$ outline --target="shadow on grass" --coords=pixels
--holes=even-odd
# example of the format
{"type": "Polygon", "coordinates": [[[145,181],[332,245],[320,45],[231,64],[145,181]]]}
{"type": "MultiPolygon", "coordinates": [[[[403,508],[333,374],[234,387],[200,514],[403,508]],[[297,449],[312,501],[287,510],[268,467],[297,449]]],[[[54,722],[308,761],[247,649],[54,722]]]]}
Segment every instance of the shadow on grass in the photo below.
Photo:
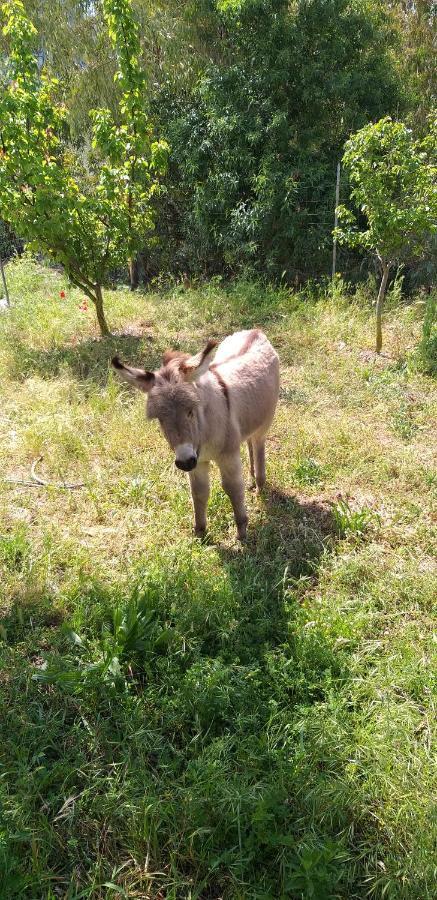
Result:
{"type": "Polygon", "coordinates": [[[62,373],[68,372],[79,381],[90,381],[103,386],[107,381],[111,358],[116,354],[128,363],[139,366],[155,367],[161,364],[161,354],[155,346],[153,337],[149,333],[137,334],[121,333],[102,339],[88,339],[79,343],[56,346],[46,350],[32,348],[24,344],[16,343],[14,348],[15,378],[21,380],[36,375],[46,379],[56,378],[62,373]]]}
{"type": "Polygon", "coordinates": [[[258,521],[249,521],[248,539],[246,543],[231,549],[218,547],[220,554],[225,562],[237,562],[242,565],[251,564],[258,568],[262,563],[262,570],[273,584],[278,584],[279,571],[285,571],[292,580],[302,577],[317,577],[317,569],[320,558],[338,537],[338,529],[329,501],[302,497],[296,494],[286,492],[274,487],[268,487],[260,498],[261,510],[258,521]]]}
{"type": "MultiPolygon", "coordinates": [[[[127,656],[116,652],[130,687],[118,693],[92,677],[73,699],[59,687],[37,685],[22,674],[9,680],[5,690],[4,747],[9,756],[9,794],[17,798],[15,829],[23,836],[44,835],[37,860],[11,837],[8,851],[12,875],[39,897],[51,879],[62,890],[71,884],[81,897],[94,898],[109,879],[129,894],[152,891],[177,900],[244,897],[359,896],[340,887],[348,882],[344,836],[353,819],[349,797],[337,788],[344,761],[335,710],[329,708],[329,692],[347,682],[347,667],[322,628],[307,628],[298,585],[316,584],[321,558],[334,539],[335,528],[326,503],[304,500],[272,488],[263,498],[258,521],[244,547],[217,548],[223,571],[210,566],[209,548],[193,546],[162,552],[156,561],[146,559],[132,577],[130,587],[89,585],[87,598],[80,597],[82,624],[98,656],[101,626],[114,605],[145,599],[155,611],[159,628],[174,633],[176,639],[141,663],[134,642],[127,656]],[[11,712],[18,699],[25,710],[18,721],[11,712]],[[157,876],[144,875],[144,858],[157,876]],[[66,795],[75,802],[62,816],[66,795]],[[125,862],[132,858],[140,861],[134,871],[125,862]],[[43,763],[51,780],[40,780],[43,763]]],[[[39,640],[56,654],[57,641],[47,606],[42,603],[39,640]]],[[[15,609],[7,625],[24,641],[25,625],[15,609]]],[[[71,650],[79,662],[84,652],[71,650]]]]}
{"type": "MultiPolygon", "coordinates": [[[[45,349],[34,348],[17,339],[14,345],[14,367],[13,376],[18,380],[35,375],[50,379],[67,370],[76,378],[82,381],[92,381],[100,385],[106,383],[109,360],[117,353],[128,363],[154,368],[161,364],[161,354],[165,347],[157,347],[149,324],[142,322],[126,327],[123,332],[104,338],[89,338],[76,343],[71,342],[45,349]]],[[[224,292],[220,303],[216,309],[217,322],[212,323],[209,313],[210,295],[201,289],[185,301],[184,294],[176,298],[176,314],[180,309],[180,321],[184,320],[184,304],[196,304],[200,321],[193,329],[202,331],[206,328],[204,337],[224,337],[226,333],[242,328],[261,327],[274,324],[278,319],[282,322],[283,308],[289,309],[289,297],[284,308],[285,294],[276,309],[274,300],[275,292],[260,284],[241,283],[237,288],[224,292]]],[[[284,394],[284,398],[293,402],[304,402],[305,398],[290,388],[284,394]]],[[[276,342],[284,362],[291,347],[288,339],[282,348],[279,335],[276,342]]],[[[165,320],[166,310],[157,305],[157,316],[165,320]]],[[[175,298],[161,297],[161,304],[166,305],[175,298]]],[[[292,347],[294,357],[299,347],[292,347]]],[[[178,347],[178,340],[174,339],[173,346],[178,347]]]]}
{"type": "Polygon", "coordinates": [[[338,533],[330,506],[326,501],[300,498],[273,487],[267,488],[261,499],[261,511],[258,521],[249,522],[248,541],[242,546],[217,548],[225,570],[235,592],[241,599],[238,624],[235,635],[235,653],[242,660],[255,651],[256,655],[283,643],[289,619],[289,611],[284,604],[284,593],[289,590],[299,591],[317,583],[320,559],[333,546],[338,533]]]}
{"type": "Polygon", "coordinates": [[[270,519],[286,525],[292,529],[297,526],[305,530],[315,538],[316,544],[320,546],[326,539],[335,537],[338,533],[335,518],[332,512],[331,504],[325,500],[301,497],[297,494],[284,491],[276,486],[267,488],[261,496],[261,501],[270,519]]]}

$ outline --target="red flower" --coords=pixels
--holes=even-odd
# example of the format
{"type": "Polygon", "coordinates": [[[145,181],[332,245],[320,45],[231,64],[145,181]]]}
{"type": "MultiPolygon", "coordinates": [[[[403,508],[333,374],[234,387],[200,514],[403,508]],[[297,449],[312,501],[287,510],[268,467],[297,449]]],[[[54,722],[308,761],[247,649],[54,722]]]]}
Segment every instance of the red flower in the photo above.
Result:
{"type": "Polygon", "coordinates": [[[61,299],[65,299],[66,295],[66,294],[64,290],[61,290],[60,293],[60,297],[61,299]]]}
{"type": "Polygon", "coordinates": [[[86,312],[88,311],[88,304],[86,299],[84,299],[82,303],[79,307],[80,310],[86,312]]]}

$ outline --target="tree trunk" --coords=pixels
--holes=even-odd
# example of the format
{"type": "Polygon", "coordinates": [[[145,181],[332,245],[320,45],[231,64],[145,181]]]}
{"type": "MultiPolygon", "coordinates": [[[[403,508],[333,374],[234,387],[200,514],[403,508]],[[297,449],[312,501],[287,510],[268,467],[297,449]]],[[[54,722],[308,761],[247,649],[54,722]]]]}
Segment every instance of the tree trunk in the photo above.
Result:
{"type": "Polygon", "coordinates": [[[98,283],[94,283],[79,272],[69,268],[67,271],[71,282],[77,286],[93,303],[95,307],[97,320],[99,325],[101,335],[104,337],[112,335],[106,320],[103,305],[102,286],[98,283]]]}
{"type": "Polygon", "coordinates": [[[94,296],[90,296],[95,306],[97,318],[100,330],[102,336],[110,336],[111,334],[108,324],[107,324],[104,312],[102,290],[100,285],[96,284],[93,292],[94,296]]]}
{"type": "Polygon", "coordinates": [[[138,287],[139,281],[139,264],[138,257],[136,256],[128,260],[130,283],[130,288],[133,292],[133,290],[138,287]]]}
{"type": "Polygon", "coordinates": [[[376,307],[376,352],[380,354],[382,347],[382,311],[387,285],[388,278],[389,274],[390,266],[385,260],[380,259],[382,270],[382,276],[377,300],[376,307]]]}

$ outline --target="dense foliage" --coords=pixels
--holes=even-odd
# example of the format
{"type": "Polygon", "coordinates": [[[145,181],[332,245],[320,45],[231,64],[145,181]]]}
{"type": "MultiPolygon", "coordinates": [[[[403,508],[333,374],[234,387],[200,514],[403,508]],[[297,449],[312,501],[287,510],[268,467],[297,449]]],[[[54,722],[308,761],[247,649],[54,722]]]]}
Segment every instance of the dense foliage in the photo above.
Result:
{"type": "Polygon", "coordinates": [[[331,248],[336,164],[348,133],[398,104],[399,90],[388,55],[388,23],[374,5],[352,3],[347,0],[315,0],[291,5],[283,0],[250,0],[237,4],[219,4],[216,27],[221,26],[221,52],[219,60],[208,63],[187,99],[176,94],[173,81],[168,83],[163,108],[169,110],[167,127],[175,157],[174,181],[182,191],[184,210],[181,220],[188,262],[195,257],[200,267],[237,269],[244,262],[272,275],[301,276],[326,271],[331,248]]]}
{"type": "Polygon", "coordinates": [[[409,123],[420,131],[425,128],[430,109],[437,103],[437,84],[435,60],[437,33],[437,0],[393,0],[390,4],[392,16],[400,37],[401,52],[398,57],[398,65],[402,76],[408,88],[408,115],[409,123]]]}
{"type": "MultiPolygon", "coordinates": [[[[143,242],[146,275],[162,272],[233,272],[246,268],[294,281],[330,271],[336,166],[350,133],[388,114],[403,118],[421,137],[435,98],[434,54],[435,6],[432,0],[383,2],[376,0],[194,0],[181,6],[173,1],[134,0],[141,41],[137,57],[144,77],[143,100],[158,133],[166,137],[172,149],[165,194],[154,198],[158,240],[148,246],[145,226],[143,242]]],[[[113,45],[108,40],[102,0],[92,4],[71,0],[24,1],[40,35],[34,43],[44,70],[58,77],[57,98],[65,104],[69,143],[87,153],[91,141],[90,108],[108,107],[118,122],[122,86],[112,78],[118,66],[113,45]]],[[[340,268],[347,271],[358,256],[341,251],[340,268]]],[[[348,200],[348,181],[342,178],[341,200],[348,200]]]]}

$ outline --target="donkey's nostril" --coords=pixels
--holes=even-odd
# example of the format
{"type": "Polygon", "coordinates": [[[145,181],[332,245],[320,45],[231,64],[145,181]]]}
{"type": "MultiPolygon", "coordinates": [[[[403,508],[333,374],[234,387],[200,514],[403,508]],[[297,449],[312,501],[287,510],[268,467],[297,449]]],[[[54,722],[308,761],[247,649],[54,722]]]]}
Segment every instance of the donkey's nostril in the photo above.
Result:
{"type": "Polygon", "coordinates": [[[185,460],[180,460],[176,459],[175,462],[176,467],[184,471],[189,471],[195,468],[197,461],[197,456],[193,455],[185,460]]]}

